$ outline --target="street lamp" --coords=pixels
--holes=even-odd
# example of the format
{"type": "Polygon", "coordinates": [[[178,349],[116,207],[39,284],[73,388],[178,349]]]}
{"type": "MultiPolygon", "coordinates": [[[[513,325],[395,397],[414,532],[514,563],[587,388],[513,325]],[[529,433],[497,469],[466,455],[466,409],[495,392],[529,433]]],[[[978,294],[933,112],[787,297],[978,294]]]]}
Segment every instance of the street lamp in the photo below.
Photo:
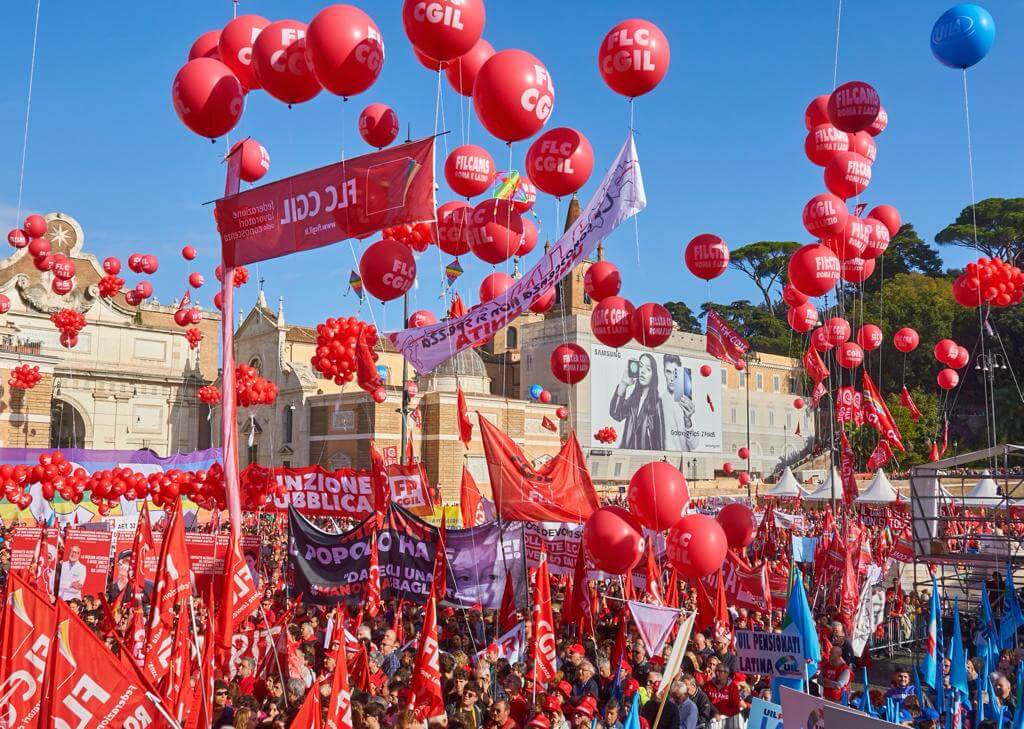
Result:
{"type": "MultiPolygon", "coordinates": [[[[1008,369],[1007,361],[1004,355],[1000,353],[983,353],[977,357],[974,369],[982,372],[982,383],[986,393],[986,399],[992,404],[991,411],[991,424],[992,442],[997,443],[995,436],[997,424],[994,391],[994,382],[996,370],[1008,369]]],[[[986,413],[986,420],[990,415],[986,413]]]]}
{"type": "Polygon", "coordinates": [[[748,502],[751,498],[752,481],[751,472],[751,460],[750,399],[750,383],[751,375],[750,364],[760,364],[761,360],[758,354],[752,350],[748,350],[744,355],[745,368],[744,366],[746,403],[745,407],[746,411],[746,439],[747,459],[746,470],[748,475],[747,490],[748,502]]]}

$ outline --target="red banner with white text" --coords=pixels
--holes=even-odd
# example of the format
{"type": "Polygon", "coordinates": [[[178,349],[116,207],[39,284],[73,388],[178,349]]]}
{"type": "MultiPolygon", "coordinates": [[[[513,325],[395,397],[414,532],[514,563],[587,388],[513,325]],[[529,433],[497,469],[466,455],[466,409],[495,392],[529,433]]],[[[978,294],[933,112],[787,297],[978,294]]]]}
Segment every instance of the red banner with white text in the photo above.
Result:
{"type": "Polygon", "coordinates": [[[429,138],[382,150],[309,171],[218,200],[215,215],[222,242],[224,263],[229,266],[248,264],[326,246],[351,237],[363,238],[387,227],[435,219],[434,178],[434,138],[429,138]]]}

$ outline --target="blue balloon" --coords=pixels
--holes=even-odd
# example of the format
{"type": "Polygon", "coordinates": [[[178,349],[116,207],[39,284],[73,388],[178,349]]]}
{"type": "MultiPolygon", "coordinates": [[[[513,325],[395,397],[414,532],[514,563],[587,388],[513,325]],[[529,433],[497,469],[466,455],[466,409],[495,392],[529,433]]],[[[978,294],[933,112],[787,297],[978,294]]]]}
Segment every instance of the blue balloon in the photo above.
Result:
{"type": "Polygon", "coordinates": [[[388,368],[383,365],[377,365],[376,369],[378,376],[382,381],[386,383],[388,376],[388,368]]]}
{"type": "Polygon", "coordinates": [[[538,384],[533,384],[530,388],[529,392],[531,399],[538,399],[543,391],[543,387],[538,384]]]}
{"type": "Polygon", "coordinates": [[[990,13],[983,7],[969,3],[963,3],[950,8],[937,20],[932,29],[930,43],[933,55],[946,66],[964,69],[974,65],[983,59],[991,49],[995,38],[995,23],[990,13]]]}

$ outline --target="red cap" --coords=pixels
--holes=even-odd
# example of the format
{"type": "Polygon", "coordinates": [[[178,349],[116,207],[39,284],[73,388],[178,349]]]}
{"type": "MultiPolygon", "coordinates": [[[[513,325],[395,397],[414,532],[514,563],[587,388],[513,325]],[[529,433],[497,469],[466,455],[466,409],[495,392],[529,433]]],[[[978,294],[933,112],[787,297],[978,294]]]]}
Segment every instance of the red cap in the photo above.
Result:
{"type": "Polygon", "coordinates": [[[543,699],[542,708],[545,711],[557,712],[561,711],[561,701],[557,694],[549,694],[543,699]]]}
{"type": "Polygon", "coordinates": [[[544,714],[538,713],[525,725],[534,729],[550,729],[550,722],[544,714]]]}
{"type": "Polygon", "coordinates": [[[568,651],[571,653],[575,653],[581,656],[585,656],[585,649],[582,644],[577,643],[569,647],[568,651]]]}
{"type": "Polygon", "coordinates": [[[639,684],[637,680],[632,677],[625,682],[623,691],[625,696],[630,696],[638,691],[639,687],[639,684]]]}
{"type": "Polygon", "coordinates": [[[572,687],[570,683],[564,680],[558,682],[555,688],[558,691],[567,699],[572,693],[572,687]]]}

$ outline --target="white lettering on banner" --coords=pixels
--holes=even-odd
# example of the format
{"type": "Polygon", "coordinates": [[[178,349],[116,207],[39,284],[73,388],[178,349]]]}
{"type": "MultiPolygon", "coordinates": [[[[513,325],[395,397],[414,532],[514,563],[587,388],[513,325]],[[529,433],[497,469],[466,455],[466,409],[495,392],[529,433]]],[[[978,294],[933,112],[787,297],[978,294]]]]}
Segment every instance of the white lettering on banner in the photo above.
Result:
{"type": "MultiPolygon", "coordinates": [[[[502,296],[476,307],[465,315],[432,325],[412,328],[387,334],[389,338],[420,374],[426,374],[448,359],[497,332],[567,275],[624,221],[646,208],[646,197],[634,141],[631,135],[580,216],[546,255],[502,296]]],[[[529,89],[525,94],[540,93],[529,89]]],[[[550,85],[545,72],[542,78],[550,85]]],[[[542,112],[538,99],[537,112],[542,112]]],[[[538,85],[543,81],[538,75],[538,85]]]]}
{"type": "MultiPolygon", "coordinates": [[[[62,702],[67,709],[79,719],[78,723],[74,725],[75,729],[83,729],[92,725],[93,713],[84,705],[95,700],[102,704],[109,700],[110,694],[88,675],[82,675],[70,693],[65,695],[62,702]]],[[[54,717],[54,726],[59,727],[66,727],[70,729],[73,726],[59,717],[54,717]]]]}

